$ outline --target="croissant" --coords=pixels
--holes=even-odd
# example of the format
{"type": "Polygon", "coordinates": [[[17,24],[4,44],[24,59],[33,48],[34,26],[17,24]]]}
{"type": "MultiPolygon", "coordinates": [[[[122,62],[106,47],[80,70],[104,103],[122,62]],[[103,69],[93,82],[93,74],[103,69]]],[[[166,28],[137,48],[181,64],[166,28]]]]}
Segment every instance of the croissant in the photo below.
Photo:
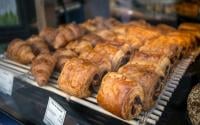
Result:
{"type": "Polygon", "coordinates": [[[77,58],[73,58],[66,61],[63,69],[58,79],[58,84],[60,89],[67,93],[71,95],[76,96],[81,98],[89,96],[91,94],[91,90],[93,83],[93,81],[99,81],[99,78],[97,73],[98,71],[98,67],[89,61],[87,60],[77,58]]]}
{"type": "Polygon", "coordinates": [[[85,34],[85,29],[76,24],[71,24],[67,25],[61,26],[58,28],[58,35],[56,37],[54,42],[53,43],[53,47],[56,49],[66,46],[66,44],[73,40],[77,39],[85,34]]]}
{"type": "Polygon", "coordinates": [[[77,57],[77,54],[74,52],[70,50],[62,48],[63,49],[57,49],[55,53],[54,54],[54,58],[55,56],[57,60],[56,67],[56,68],[58,71],[62,71],[63,68],[66,61],[69,59],[74,58],[72,57],[77,57]]]}
{"type": "Polygon", "coordinates": [[[53,43],[58,33],[59,32],[55,29],[51,27],[47,27],[43,29],[42,30],[39,34],[39,36],[43,38],[48,44],[50,47],[53,47],[53,43]]]}
{"type": "Polygon", "coordinates": [[[121,73],[127,77],[140,84],[142,87],[144,91],[144,97],[143,110],[147,111],[148,110],[154,105],[162,89],[163,83],[161,82],[165,81],[163,79],[162,81],[163,77],[161,77],[150,68],[136,65],[132,64],[127,64],[120,68],[118,72],[121,73]]]}
{"type": "Polygon", "coordinates": [[[43,40],[41,37],[37,36],[34,36],[30,37],[27,41],[27,42],[31,47],[34,54],[37,55],[43,53],[49,53],[50,52],[48,46],[43,40]]]}
{"type": "Polygon", "coordinates": [[[8,44],[7,53],[7,57],[11,59],[12,60],[16,61],[23,64],[27,64],[31,63],[31,62],[35,57],[35,56],[32,51],[30,46],[27,43],[20,39],[14,39],[14,41],[13,39],[9,45],[8,44]]]}
{"type": "Polygon", "coordinates": [[[52,73],[54,69],[56,62],[56,61],[55,57],[49,54],[45,53],[46,54],[41,54],[36,57],[33,61],[32,63],[31,72],[34,77],[36,80],[38,84],[38,85],[42,86],[47,84],[50,76],[51,76],[52,73]]]}
{"type": "Polygon", "coordinates": [[[153,53],[155,54],[153,54],[141,52],[135,52],[132,56],[129,61],[129,64],[135,64],[143,66],[146,65],[151,65],[155,67],[155,73],[156,71],[159,75],[163,76],[167,76],[168,75],[170,71],[170,66],[171,68],[170,63],[171,65],[169,58],[165,56],[158,54],[153,53]]]}
{"type": "Polygon", "coordinates": [[[109,73],[105,75],[103,79],[99,90],[97,96],[97,101],[100,106],[112,113],[124,119],[132,119],[132,118],[137,116],[141,112],[144,98],[144,93],[142,87],[136,82],[126,77],[125,75],[114,72],[109,72],[109,73]]]}

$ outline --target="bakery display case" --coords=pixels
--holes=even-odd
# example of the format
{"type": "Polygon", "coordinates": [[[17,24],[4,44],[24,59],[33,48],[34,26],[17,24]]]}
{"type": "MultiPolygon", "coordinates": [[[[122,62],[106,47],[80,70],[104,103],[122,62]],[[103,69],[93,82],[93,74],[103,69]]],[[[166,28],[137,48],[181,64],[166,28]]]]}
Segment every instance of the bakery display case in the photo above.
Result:
{"type": "Polygon", "coordinates": [[[175,23],[179,23],[183,21],[192,21],[199,22],[200,19],[199,12],[200,5],[198,0],[129,0],[125,1],[121,0],[112,0],[111,3],[111,11],[112,15],[113,15],[124,21],[129,21],[133,19],[142,19],[140,18],[153,22],[151,23],[163,22],[176,26],[175,23]]]}
{"type": "MultiPolygon", "coordinates": [[[[192,93],[187,100],[188,95],[195,84],[199,82],[200,42],[199,4],[199,1],[177,1],[173,0],[165,1],[144,1],[130,0],[126,1],[116,0],[112,0],[103,4],[109,4],[109,11],[110,18],[105,15],[96,15],[92,18],[76,21],[62,20],[65,22],[58,22],[57,26],[47,26],[48,22],[38,20],[39,19],[45,19],[38,12],[42,12],[41,8],[37,11],[37,23],[38,33],[31,34],[29,37],[24,38],[16,35],[14,39],[10,40],[6,48],[0,57],[0,101],[1,99],[0,111],[5,113],[10,116],[21,124],[62,125],[88,125],[93,124],[102,125],[106,124],[133,125],[188,125],[199,123],[192,118],[198,117],[198,112],[191,112],[188,108],[196,105],[192,101],[192,93]],[[189,5],[194,6],[192,10],[187,9],[189,5]]],[[[69,17],[66,12],[69,3],[70,7],[74,1],[58,1],[59,4],[54,11],[62,10],[59,5],[64,5],[64,16],[69,17]]],[[[88,1],[76,1],[87,14],[88,1]]],[[[41,0],[43,4],[39,5],[39,1],[35,2],[36,8],[47,3],[41,0]]],[[[48,4],[57,3],[48,0],[48,4]]],[[[89,5],[96,6],[95,2],[89,5]]]]}

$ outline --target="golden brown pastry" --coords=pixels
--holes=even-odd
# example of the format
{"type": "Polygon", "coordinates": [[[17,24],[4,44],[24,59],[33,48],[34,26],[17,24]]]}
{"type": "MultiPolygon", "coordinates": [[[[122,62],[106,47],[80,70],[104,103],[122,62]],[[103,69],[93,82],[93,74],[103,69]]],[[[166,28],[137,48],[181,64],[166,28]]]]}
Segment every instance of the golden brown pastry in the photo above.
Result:
{"type": "Polygon", "coordinates": [[[143,45],[144,44],[143,41],[144,40],[142,40],[131,32],[132,31],[127,29],[131,28],[125,25],[119,25],[113,28],[112,29],[113,35],[110,35],[110,39],[113,43],[118,44],[126,44],[128,45],[131,52],[135,51],[137,49],[143,45]]]}
{"type": "Polygon", "coordinates": [[[181,32],[184,34],[184,33],[191,36],[188,37],[192,37],[193,40],[198,43],[200,39],[200,30],[191,30],[183,29],[179,29],[176,31],[181,32]]]}
{"type": "Polygon", "coordinates": [[[121,25],[121,23],[117,20],[113,18],[109,18],[105,20],[104,23],[106,27],[110,29],[116,26],[121,25]]]}
{"type": "Polygon", "coordinates": [[[110,72],[104,76],[103,80],[97,95],[97,101],[100,106],[112,113],[124,119],[131,119],[135,117],[141,113],[144,97],[144,93],[142,87],[136,82],[128,78],[124,75],[114,72],[110,72]]]}
{"type": "Polygon", "coordinates": [[[102,30],[100,30],[95,33],[97,35],[103,38],[104,39],[109,40],[113,40],[116,36],[116,34],[110,30],[106,29],[102,30]]]}
{"type": "Polygon", "coordinates": [[[73,41],[68,44],[65,48],[73,51],[77,53],[78,55],[82,53],[91,51],[93,48],[92,43],[87,41],[82,40],[84,41],[80,40],[75,40],[77,41],[73,41]]]}
{"type": "Polygon", "coordinates": [[[78,46],[79,42],[78,40],[74,40],[76,41],[72,41],[68,43],[65,47],[66,49],[71,50],[75,52],[76,47],[78,46]]]}
{"type": "Polygon", "coordinates": [[[200,24],[196,23],[191,23],[187,22],[185,23],[181,23],[178,28],[179,29],[191,30],[195,30],[200,31],[200,24]]]}
{"type": "Polygon", "coordinates": [[[126,53],[127,51],[132,52],[133,50],[130,45],[128,41],[127,43],[127,39],[124,37],[127,37],[123,34],[124,35],[114,33],[113,31],[105,29],[106,30],[100,30],[97,32],[95,34],[102,38],[101,41],[103,43],[111,44],[115,46],[116,46],[121,49],[126,53]],[[123,36],[123,38],[119,38],[121,37],[119,35],[123,36]],[[123,39],[124,38],[126,39],[123,39]]]}
{"type": "Polygon", "coordinates": [[[81,24],[81,26],[88,30],[88,31],[92,32],[97,31],[102,29],[106,29],[107,28],[104,23],[104,19],[101,17],[95,17],[94,19],[90,19],[81,24]]]}
{"type": "Polygon", "coordinates": [[[68,59],[70,59],[74,57],[75,57],[79,56],[74,52],[70,50],[63,48],[61,49],[57,49],[55,53],[54,54],[54,55],[56,58],[57,59],[56,68],[58,71],[62,71],[63,68],[65,63],[68,59]]]}
{"type": "Polygon", "coordinates": [[[82,43],[81,41],[75,49],[75,53],[76,51],[79,55],[80,54],[84,52],[88,52],[92,50],[93,48],[92,44],[91,43],[86,41],[82,41],[82,43]]]}
{"type": "Polygon", "coordinates": [[[112,63],[112,71],[114,71],[118,69],[121,65],[126,63],[128,60],[127,58],[129,57],[125,55],[128,54],[128,49],[126,53],[123,49],[122,49],[117,46],[107,43],[100,43],[96,45],[94,49],[94,51],[95,51],[105,56],[105,58],[108,58],[112,63]]]}
{"type": "Polygon", "coordinates": [[[83,53],[78,57],[85,59],[86,59],[95,64],[99,67],[98,75],[99,73],[99,75],[101,79],[103,75],[104,76],[107,72],[111,71],[112,67],[111,62],[110,60],[100,53],[97,52],[93,50],[88,52],[83,53]]]}
{"type": "Polygon", "coordinates": [[[145,42],[147,40],[151,40],[149,39],[155,38],[161,35],[160,31],[155,30],[155,28],[148,27],[134,26],[136,27],[131,27],[127,29],[127,32],[129,32],[129,34],[133,35],[139,38],[140,40],[145,42]]]}
{"type": "Polygon", "coordinates": [[[137,20],[131,21],[128,23],[124,25],[130,26],[134,26],[147,27],[151,27],[151,25],[146,21],[142,19],[137,20]]]}
{"type": "Polygon", "coordinates": [[[60,89],[69,94],[81,98],[89,96],[91,93],[91,89],[94,82],[99,81],[98,72],[98,67],[89,61],[87,60],[77,58],[73,58],[68,60],[67,60],[61,73],[58,79],[58,84],[60,89]]]}
{"type": "Polygon", "coordinates": [[[14,41],[13,39],[9,45],[8,44],[7,53],[7,57],[12,60],[16,61],[23,64],[27,64],[31,63],[31,62],[35,57],[35,55],[33,53],[31,48],[27,43],[20,39],[14,39],[14,41]]]}
{"type": "Polygon", "coordinates": [[[132,24],[128,25],[129,24],[125,25],[118,26],[114,28],[112,30],[115,34],[113,41],[118,42],[120,41],[121,42],[128,44],[131,51],[132,52],[138,49],[142,46],[143,46],[146,41],[159,36],[160,35],[161,35],[160,31],[156,30],[156,29],[151,27],[147,25],[143,25],[139,23],[135,23],[133,22],[132,24]]]}
{"type": "Polygon", "coordinates": [[[194,47],[195,49],[197,45],[196,39],[194,34],[191,33],[193,32],[189,32],[185,30],[186,31],[181,30],[183,31],[177,30],[179,31],[169,33],[168,35],[167,33],[168,41],[172,43],[177,44],[181,47],[182,47],[182,53],[181,51],[182,56],[187,56],[193,49],[194,51],[194,47]]]}
{"type": "Polygon", "coordinates": [[[179,25],[178,30],[181,31],[188,32],[194,36],[195,36],[197,44],[199,45],[200,43],[199,44],[200,38],[200,24],[196,23],[183,23],[179,25]]]}
{"type": "Polygon", "coordinates": [[[121,24],[121,23],[113,18],[105,19],[101,17],[95,17],[94,19],[90,19],[81,24],[81,26],[87,29],[88,31],[93,32],[105,29],[110,29],[116,26],[121,24]]]}
{"type": "Polygon", "coordinates": [[[150,68],[139,65],[131,64],[127,64],[120,68],[118,72],[121,73],[130,79],[131,79],[136,82],[140,84],[142,87],[144,91],[144,97],[143,110],[149,110],[155,103],[162,89],[162,83],[161,77],[150,68]]]}
{"type": "Polygon", "coordinates": [[[39,36],[43,38],[48,44],[49,46],[53,47],[53,43],[58,33],[59,32],[55,29],[51,27],[47,27],[43,29],[42,30],[39,34],[39,36]]]}
{"type": "Polygon", "coordinates": [[[170,67],[170,63],[171,65],[169,58],[166,57],[166,56],[158,54],[153,53],[155,54],[153,54],[141,52],[137,52],[135,53],[134,53],[129,61],[129,64],[135,64],[143,66],[148,65],[152,65],[152,67],[155,67],[155,73],[156,71],[159,75],[163,76],[167,76],[169,73],[170,67]]]}
{"type": "Polygon", "coordinates": [[[178,59],[179,59],[182,48],[182,47],[177,44],[179,43],[174,42],[170,42],[170,41],[169,37],[165,36],[160,36],[160,37],[150,40],[149,41],[145,43],[145,45],[140,48],[139,51],[146,53],[151,53],[160,54],[169,58],[171,62],[172,63],[173,63],[178,59]]]}
{"type": "Polygon", "coordinates": [[[84,35],[81,39],[82,41],[86,41],[90,42],[93,46],[93,47],[98,43],[102,42],[102,38],[97,35],[93,33],[88,34],[84,35]]]}
{"type": "Polygon", "coordinates": [[[44,53],[49,53],[50,52],[48,46],[41,37],[37,36],[34,36],[30,37],[27,41],[27,42],[31,47],[34,54],[36,55],[44,53]]]}
{"type": "Polygon", "coordinates": [[[79,38],[85,34],[85,29],[76,24],[71,24],[67,25],[64,25],[59,27],[58,29],[58,33],[54,41],[53,46],[56,49],[66,46],[66,44],[73,40],[75,40],[79,38]]]}
{"type": "Polygon", "coordinates": [[[122,25],[118,25],[114,27],[111,29],[110,30],[117,34],[126,34],[128,27],[128,23],[127,25],[125,24],[120,24],[122,25]]]}
{"type": "Polygon", "coordinates": [[[54,69],[56,62],[56,61],[55,57],[50,54],[44,53],[46,54],[41,54],[39,55],[33,60],[31,68],[31,72],[34,77],[36,80],[38,84],[38,85],[42,86],[47,84],[50,76],[51,76],[52,73],[54,69]]]}
{"type": "Polygon", "coordinates": [[[140,48],[144,43],[145,42],[138,37],[134,35],[130,32],[128,32],[124,34],[117,34],[116,39],[113,41],[121,41],[122,43],[122,41],[127,44],[129,45],[131,51],[134,51],[140,48]]]}
{"type": "Polygon", "coordinates": [[[165,34],[171,32],[176,31],[176,28],[173,27],[166,24],[159,24],[155,26],[157,27],[156,28],[162,33],[165,34]]]}

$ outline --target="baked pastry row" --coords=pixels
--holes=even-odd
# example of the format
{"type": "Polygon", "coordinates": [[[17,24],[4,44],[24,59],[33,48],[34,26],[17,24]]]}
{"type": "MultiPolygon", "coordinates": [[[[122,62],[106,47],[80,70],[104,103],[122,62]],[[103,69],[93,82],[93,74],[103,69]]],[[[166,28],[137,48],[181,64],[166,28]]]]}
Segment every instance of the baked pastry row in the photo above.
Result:
{"type": "Polygon", "coordinates": [[[179,59],[186,56],[199,45],[200,33],[199,24],[183,23],[176,29],[164,24],[153,26],[142,20],[130,22],[126,24],[122,24],[112,19],[108,20],[99,19],[97,19],[88,21],[80,25],[75,24],[63,25],[56,29],[48,28],[44,29],[38,36],[34,36],[30,38],[25,42],[21,40],[14,40],[9,46],[7,50],[7,54],[10,59],[24,64],[28,64],[32,62],[32,73],[39,85],[46,85],[50,76],[55,69],[61,73],[58,79],[59,88],[68,94],[82,98],[89,96],[94,91],[98,92],[97,98],[98,104],[107,110],[125,119],[130,119],[137,116],[142,110],[149,110],[154,104],[161,91],[170,71],[179,59]]]}
{"type": "Polygon", "coordinates": [[[160,93],[165,83],[169,73],[178,60],[187,55],[198,46],[199,38],[198,34],[200,29],[193,30],[197,24],[188,24],[186,23],[179,26],[178,30],[166,33],[165,34],[149,40],[145,42],[143,46],[139,48],[138,52],[132,54],[130,61],[119,69],[118,72],[110,72],[104,76],[103,80],[97,95],[97,100],[99,105],[105,109],[118,116],[124,119],[130,119],[135,117],[142,111],[146,111],[150,109],[154,104],[160,93]],[[139,88],[135,89],[136,86],[140,87],[144,90],[142,92],[139,88]],[[139,107],[136,101],[136,100],[139,100],[139,107]]]}

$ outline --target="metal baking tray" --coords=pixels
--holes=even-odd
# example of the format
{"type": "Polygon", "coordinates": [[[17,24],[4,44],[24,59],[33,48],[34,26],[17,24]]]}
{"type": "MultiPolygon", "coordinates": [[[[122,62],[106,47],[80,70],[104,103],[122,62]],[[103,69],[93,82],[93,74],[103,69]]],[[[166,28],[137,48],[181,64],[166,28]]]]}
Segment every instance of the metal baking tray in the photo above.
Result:
{"type": "Polygon", "coordinates": [[[20,64],[16,62],[12,61],[8,59],[3,55],[1,55],[0,62],[0,68],[6,69],[7,70],[11,72],[15,75],[15,77],[19,78],[27,83],[40,88],[50,91],[59,95],[63,97],[68,101],[72,101],[76,103],[80,104],[96,111],[112,117],[116,119],[120,120],[125,123],[132,125],[144,124],[150,124],[155,125],[161,116],[171,97],[178,85],[180,80],[189,66],[195,59],[199,54],[200,50],[200,49],[198,49],[191,53],[189,57],[181,59],[178,64],[174,67],[172,72],[171,72],[169,77],[162,91],[157,100],[155,105],[152,109],[147,112],[143,112],[137,117],[131,120],[125,120],[118,117],[107,111],[102,108],[97,104],[96,95],[97,94],[93,93],[92,96],[82,99],[72,96],[69,95],[61,91],[58,87],[57,83],[57,79],[60,73],[54,72],[49,80],[49,84],[46,86],[41,86],[43,87],[38,86],[36,82],[30,72],[30,66],[20,64]]]}

